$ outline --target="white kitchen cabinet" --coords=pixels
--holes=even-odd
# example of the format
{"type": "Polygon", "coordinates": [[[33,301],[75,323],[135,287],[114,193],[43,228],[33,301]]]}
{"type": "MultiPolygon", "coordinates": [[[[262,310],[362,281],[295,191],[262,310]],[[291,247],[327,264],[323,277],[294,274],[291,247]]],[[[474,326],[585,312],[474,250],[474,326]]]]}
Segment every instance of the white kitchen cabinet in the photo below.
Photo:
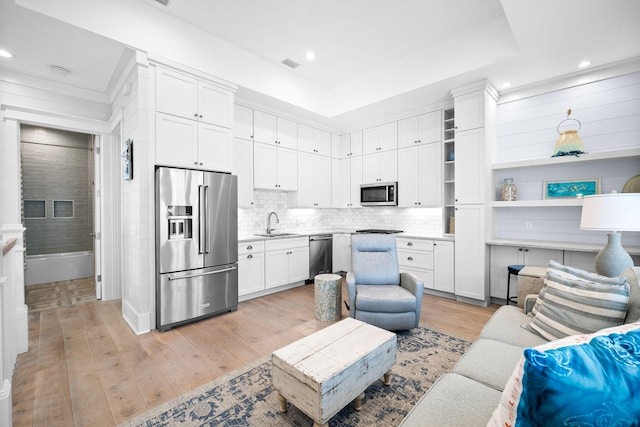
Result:
{"type": "Polygon", "coordinates": [[[282,148],[272,144],[254,143],[254,189],[260,189],[286,191],[296,191],[297,187],[297,151],[285,148],[282,148]]]}
{"type": "Polygon", "coordinates": [[[233,174],[237,175],[238,203],[238,208],[248,208],[253,207],[255,202],[254,198],[253,175],[253,142],[250,140],[235,138],[234,141],[233,166],[233,174]]]}
{"type": "Polygon", "coordinates": [[[233,152],[232,133],[231,129],[213,125],[206,123],[198,123],[198,156],[200,163],[200,167],[207,170],[222,172],[231,172],[233,167],[233,152]]]}
{"type": "Polygon", "coordinates": [[[367,154],[363,156],[363,162],[362,183],[366,184],[382,182],[394,182],[398,180],[398,153],[396,149],[391,151],[383,151],[371,154],[367,154]]]}
{"type": "Polygon", "coordinates": [[[203,169],[224,172],[230,172],[233,166],[232,161],[233,151],[231,129],[213,125],[162,113],[156,113],[156,164],[161,165],[203,169]]]}
{"type": "Polygon", "coordinates": [[[434,241],[433,247],[434,259],[434,276],[433,281],[435,290],[451,293],[451,294],[455,293],[455,273],[454,268],[455,246],[454,242],[448,241],[434,241]]]}
{"type": "Polygon", "coordinates": [[[488,305],[489,293],[488,257],[484,234],[485,224],[485,205],[456,205],[456,212],[455,271],[455,292],[456,296],[472,299],[484,306],[488,305]]]}
{"type": "Polygon", "coordinates": [[[397,133],[397,122],[393,122],[363,130],[363,152],[365,155],[383,151],[396,150],[398,146],[397,133]]]}
{"type": "Polygon", "coordinates": [[[350,157],[339,159],[339,169],[332,172],[332,179],[334,182],[333,186],[334,190],[332,194],[333,207],[338,208],[356,208],[360,207],[360,186],[362,182],[363,159],[362,156],[354,156],[350,157]]]}
{"type": "Polygon", "coordinates": [[[206,82],[178,72],[160,67],[156,67],[156,111],[198,121],[228,128],[232,128],[233,122],[234,96],[232,92],[212,83],[206,82]]]}
{"type": "Polygon", "coordinates": [[[301,281],[307,280],[309,273],[309,244],[308,237],[299,237],[288,239],[280,239],[270,240],[266,242],[265,251],[266,256],[265,271],[265,288],[268,289],[301,281]]]}
{"type": "MultiPolygon", "coordinates": [[[[491,296],[497,298],[505,299],[507,290],[507,267],[510,265],[521,265],[542,267],[546,267],[551,259],[563,263],[563,251],[555,249],[537,248],[522,246],[501,246],[493,245],[491,248],[491,296]]],[[[517,296],[517,277],[513,276],[510,282],[511,285],[510,296],[517,296]]]]}
{"type": "Polygon", "coordinates": [[[351,132],[349,136],[350,148],[349,156],[361,156],[363,153],[363,133],[362,129],[357,131],[351,132]]]}
{"type": "Polygon", "coordinates": [[[235,104],[234,109],[234,138],[238,138],[248,140],[253,140],[253,110],[250,108],[235,104]]]}
{"type": "Polygon", "coordinates": [[[304,125],[298,124],[298,151],[327,156],[331,156],[331,146],[332,142],[330,133],[304,125]]]}
{"type": "Polygon", "coordinates": [[[424,282],[425,289],[434,289],[434,265],[433,240],[406,238],[398,238],[396,239],[397,247],[397,253],[400,272],[410,273],[415,275],[424,282]]]}
{"type": "Polygon", "coordinates": [[[351,256],[351,234],[343,233],[338,234],[334,234],[332,241],[332,263],[334,272],[347,272],[352,271],[351,256]]]}
{"type": "Polygon", "coordinates": [[[303,208],[326,208],[331,207],[332,170],[332,158],[303,152],[298,151],[298,169],[304,173],[298,174],[297,192],[290,194],[291,206],[303,208]]]}
{"type": "Polygon", "coordinates": [[[486,97],[489,96],[484,90],[481,90],[454,97],[454,106],[456,117],[456,132],[460,132],[485,127],[486,125],[486,116],[485,112],[486,108],[486,97]]]}
{"type": "Polygon", "coordinates": [[[442,203],[441,143],[420,144],[414,147],[398,149],[398,206],[403,207],[440,207],[442,203]]]}
{"type": "Polygon", "coordinates": [[[240,297],[265,290],[265,246],[264,241],[255,241],[243,242],[238,244],[238,293],[240,297]]]}
{"type": "MultiPolygon", "coordinates": [[[[483,127],[475,130],[460,132],[456,132],[455,141],[455,203],[470,204],[485,203],[485,190],[487,177],[485,175],[485,132],[483,127]]],[[[458,120],[458,112],[456,109],[456,120],[458,120]]]]}
{"type": "Polygon", "coordinates": [[[442,137],[442,123],[441,110],[436,111],[412,117],[398,121],[398,148],[403,148],[410,147],[415,145],[435,142],[439,142],[442,137]]]}
{"type": "Polygon", "coordinates": [[[331,136],[331,156],[334,158],[340,158],[341,144],[341,136],[332,133],[331,136]]]}
{"type": "Polygon", "coordinates": [[[284,148],[297,149],[297,123],[293,121],[289,120],[256,110],[254,110],[253,117],[253,136],[254,142],[258,142],[268,144],[274,144],[284,148]]]}

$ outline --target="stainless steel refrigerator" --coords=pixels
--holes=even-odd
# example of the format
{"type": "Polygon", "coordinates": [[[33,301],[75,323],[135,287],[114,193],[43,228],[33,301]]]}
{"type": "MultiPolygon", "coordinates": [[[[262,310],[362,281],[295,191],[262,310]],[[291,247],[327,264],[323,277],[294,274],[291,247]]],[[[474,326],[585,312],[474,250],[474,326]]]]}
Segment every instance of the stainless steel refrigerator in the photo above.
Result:
{"type": "Polygon", "coordinates": [[[230,174],[162,167],[156,169],[156,312],[156,326],[162,331],[196,320],[237,309],[238,298],[237,207],[237,177],[230,174]]]}

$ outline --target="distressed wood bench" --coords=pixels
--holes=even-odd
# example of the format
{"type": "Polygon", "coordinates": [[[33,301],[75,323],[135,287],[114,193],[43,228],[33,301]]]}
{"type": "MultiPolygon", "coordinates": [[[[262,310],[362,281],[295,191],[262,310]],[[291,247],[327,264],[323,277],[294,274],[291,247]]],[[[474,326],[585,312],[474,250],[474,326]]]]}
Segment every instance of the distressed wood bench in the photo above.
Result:
{"type": "Polygon", "coordinates": [[[393,333],[351,318],[347,318],[339,322],[282,348],[272,353],[272,379],[274,387],[279,392],[280,412],[287,412],[287,400],[314,420],[314,426],[328,426],[328,420],[348,404],[355,399],[355,409],[360,411],[365,389],[382,377],[385,385],[389,385],[390,371],[396,361],[397,337],[393,333]]]}

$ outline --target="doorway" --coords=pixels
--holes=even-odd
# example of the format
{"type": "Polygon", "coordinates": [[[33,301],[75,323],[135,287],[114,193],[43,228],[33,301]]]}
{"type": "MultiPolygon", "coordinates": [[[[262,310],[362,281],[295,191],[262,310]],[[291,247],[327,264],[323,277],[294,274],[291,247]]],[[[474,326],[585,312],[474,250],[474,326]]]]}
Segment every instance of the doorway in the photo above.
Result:
{"type": "Polygon", "coordinates": [[[27,269],[25,275],[25,285],[29,286],[49,283],[70,286],[73,293],[71,281],[82,279],[85,286],[87,281],[95,280],[96,265],[99,261],[96,256],[95,199],[95,135],[23,124],[20,127],[20,147],[22,171],[22,183],[23,221],[26,228],[25,239],[27,269]]]}

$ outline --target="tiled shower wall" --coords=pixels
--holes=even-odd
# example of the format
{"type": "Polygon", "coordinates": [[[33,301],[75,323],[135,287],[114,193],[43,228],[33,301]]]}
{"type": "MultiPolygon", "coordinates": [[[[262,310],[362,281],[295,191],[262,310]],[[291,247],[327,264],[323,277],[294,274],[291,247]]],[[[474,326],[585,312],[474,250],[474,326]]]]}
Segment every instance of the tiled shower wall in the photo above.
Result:
{"type": "Polygon", "coordinates": [[[88,135],[51,129],[39,128],[23,125],[21,129],[21,158],[23,169],[24,200],[46,200],[46,219],[25,219],[27,253],[31,255],[84,251],[93,251],[93,239],[90,235],[93,230],[93,163],[92,136],[88,135]],[[53,200],[74,200],[73,218],[53,218],[53,200]]]}
{"type": "Polygon", "coordinates": [[[442,234],[442,214],[440,208],[421,208],[417,209],[401,208],[372,207],[352,209],[307,209],[289,208],[286,193],[256,191],[254,197],[255,207],[239,210],[238,222],[240,235],[247,235],[265,232],[269,212],[274,211],[279,215],[280,223],[271,225],[279,232],[305,232],[317,230],[378,228],[385,229],[398,229],[403,231],[436,236],[442,234]]]}

